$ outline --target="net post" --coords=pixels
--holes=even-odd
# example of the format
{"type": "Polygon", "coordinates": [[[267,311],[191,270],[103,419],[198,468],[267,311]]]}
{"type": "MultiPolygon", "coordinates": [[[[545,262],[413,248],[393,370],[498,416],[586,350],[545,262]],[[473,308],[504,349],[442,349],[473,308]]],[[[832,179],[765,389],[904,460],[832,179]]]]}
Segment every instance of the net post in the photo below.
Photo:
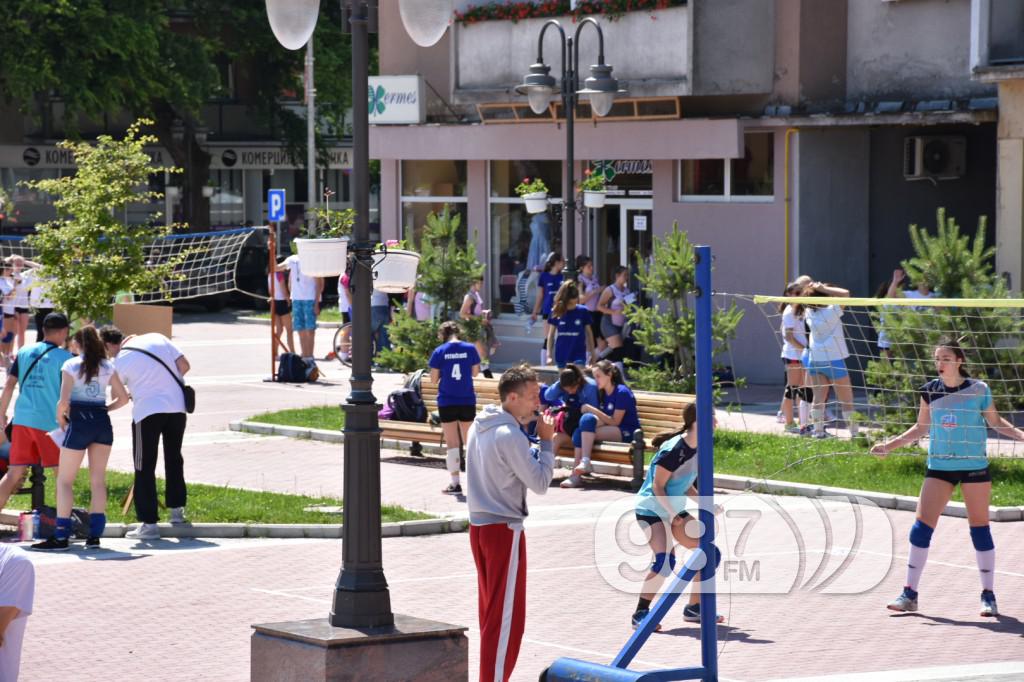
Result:
{"type": "Polygon", "coordinates": [[[701,656],[706,680],[718,680],[717,641],[717,606],[715,582],[717,552],[713,544],[715,527],[713,503],[713,426],[714,414],[712,376],[712,327],[711,282],[712,257],[710,246],[695,246],[696,279],[696,379],[698,446],[698,493],[700,501],[699,517],[703,530],[698,544],[706,562],[701,570],[700,598],[701,610],[701,656]]]}
{"type": "Polygon", "coordinates": [[[271,349],[271,377],[272,381],[277,381],[275,362],[276,342],[276,337],[274,331],[274,307],[276,280],[276,226],[271,223],[268,226],[269,277],[269,294],[271,349]]]}

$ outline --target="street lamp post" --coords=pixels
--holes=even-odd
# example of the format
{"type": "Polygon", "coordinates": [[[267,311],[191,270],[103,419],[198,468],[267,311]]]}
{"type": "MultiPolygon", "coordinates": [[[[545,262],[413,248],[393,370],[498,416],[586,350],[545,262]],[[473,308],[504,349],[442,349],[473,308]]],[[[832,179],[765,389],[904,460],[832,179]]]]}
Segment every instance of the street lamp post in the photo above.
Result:
{"type": "Polygon", "coordinates": [[[553,19],[546,21],[539,32],[537,61],[530,66],[530,71],[524,78],[523,83],[515,88],[516,92],[527,96],[531,109],[539,116],[549,107],[556,83],[543,59],[543,41],[547,29],[552,26],[557,27],[561,40],[561,73],[560,94],[566,121],[566,186],[563,192],[562,212],[565,250],[564,278],[575,280],[577,275],[575,268],[575,227],[577,210],[574,183],[574,119],[580,94],[587,97],[594,115],[604,116],[609,113],[616,94],[625,91],[611,75],[612,66],[605,64],[603,32],[599,23],[591,16],[579,22],[574,35],[569,37],[558,21],[553,19]],[[582,29],[588,24],[593,25],[597,32],[599,43],[598,64],[591,65],[591,76],[586,79],[583,90],[579,88],[579,40],[582,29]]]}

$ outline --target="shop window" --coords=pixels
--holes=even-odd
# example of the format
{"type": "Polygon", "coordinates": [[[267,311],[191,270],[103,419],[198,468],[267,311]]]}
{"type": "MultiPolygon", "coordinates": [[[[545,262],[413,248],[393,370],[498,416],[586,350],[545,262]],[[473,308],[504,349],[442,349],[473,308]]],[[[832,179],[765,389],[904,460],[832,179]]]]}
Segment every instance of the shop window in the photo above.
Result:
{"type": "Polygon", "coordinates": [[[465,244],[467,236],[467,197],[466,188],[467,166],[465,161],[452,160],[402,161],[401,173],[402,238],[410,242],[413,247],[418,249],[428,214],[441,212],[445,204],[449,205],[451,213],[461,215],[461,223],[457,236],[461,244],[465,244]]]}
{"type": "Polygon", "coordinates": [[[422,235],[427,222],[427,216],[431,213],[440,214],[443,210],[446,203],[449,207],[449,214],[461,216],[460,226],[456,235],[458,242],[462,245],[466,244],[467,238],[467,202],[449,202],[405,201],[403,197],[402,208],[402,238],[408,241],[414,250],[419,250],[422,235]]]}
{"type": "Polygon", "coordinates": [[[774,197],[774,134],[770,132],[747,133],[744,137],[744,157],[739,159],[709,159],[683,160],[680,164],[680,200],[685,201],[772,201],[774,197]]]}
{"type": "Polygon", "coordinates": [[[490,196],[502,198],[518,198],[514,188],[525,178],[541,178],[548,188],[549,197],[562,197],[562,187],[564,168],[564,161],[491,161],[490,166],[490,196]]]}
{"type": "Polygon", "coordinates": [[[210,170],[210,180],[214,188],[214,192],[210,199],[210,221],[212,226],[236,226],[244,223],[244,203],[243,170],[210,170]]]}

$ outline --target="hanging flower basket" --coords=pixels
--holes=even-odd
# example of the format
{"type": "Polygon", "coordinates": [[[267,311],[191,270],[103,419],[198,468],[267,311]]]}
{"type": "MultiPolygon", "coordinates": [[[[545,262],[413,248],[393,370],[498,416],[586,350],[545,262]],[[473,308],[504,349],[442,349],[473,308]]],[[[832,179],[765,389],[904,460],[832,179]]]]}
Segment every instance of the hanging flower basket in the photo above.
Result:
{"type": "Polygon", "coordinates": [[[583,193],[584,206],[590,208],[601,208],[605,206],[607,195],[607,191],[597,191],[585,190],[583,193]]]}
{"type": "Polygon", "coordinates": [[[546,212],[548,206],[547,193],[545,192],[538,192],[534,193],[524,194],[522,197],[526,206],[527,212],[533,214],[546,212]]]}
{"type": "Polygon", "coordinates": [[[313,277],[332,277],[340,275],[345,271],[347,263],[347,255],[348,239],[336,238],[321,238],[317,239],[297,238],[295,241],[299,256],[302,274],[313,277]]]}
{"type": "Polygon", "coordinates": [[[420,254],[411,251],[396,249],[390,249],[383,253],[377,255],[377,261],[374,266],[374,289],[386,293],[405,293],[415,284],[420,254]]]}

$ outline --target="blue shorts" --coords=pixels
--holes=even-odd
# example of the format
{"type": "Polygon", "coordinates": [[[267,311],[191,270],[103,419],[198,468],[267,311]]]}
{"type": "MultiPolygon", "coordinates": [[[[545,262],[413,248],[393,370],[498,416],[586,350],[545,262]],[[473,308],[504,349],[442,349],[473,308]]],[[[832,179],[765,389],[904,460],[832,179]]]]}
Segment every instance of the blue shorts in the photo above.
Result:
{"type": "Polygon", "coordinates": [[[81,403],[71,402],[69,420],[62,447],[73,450],[85,450],[90,444],[113,445],[113,435],[111,423],[105,404],[81,403]]]}
{"type": "Polygon", "coordinates": [[[314,313],[314,301],[310,300],[294,300],[292,303],[292,319],[294,331],[308,331],[316,329],[316,317],[314,313]]]}
{"type": "Polygon", "coordinates": [[[809,361],[805,359],[802,363],[810,374],[824,376],[830,380],[835,380],[845,378],[849,375],[845,363],[842,359],[830,361],[809,361]]]}

